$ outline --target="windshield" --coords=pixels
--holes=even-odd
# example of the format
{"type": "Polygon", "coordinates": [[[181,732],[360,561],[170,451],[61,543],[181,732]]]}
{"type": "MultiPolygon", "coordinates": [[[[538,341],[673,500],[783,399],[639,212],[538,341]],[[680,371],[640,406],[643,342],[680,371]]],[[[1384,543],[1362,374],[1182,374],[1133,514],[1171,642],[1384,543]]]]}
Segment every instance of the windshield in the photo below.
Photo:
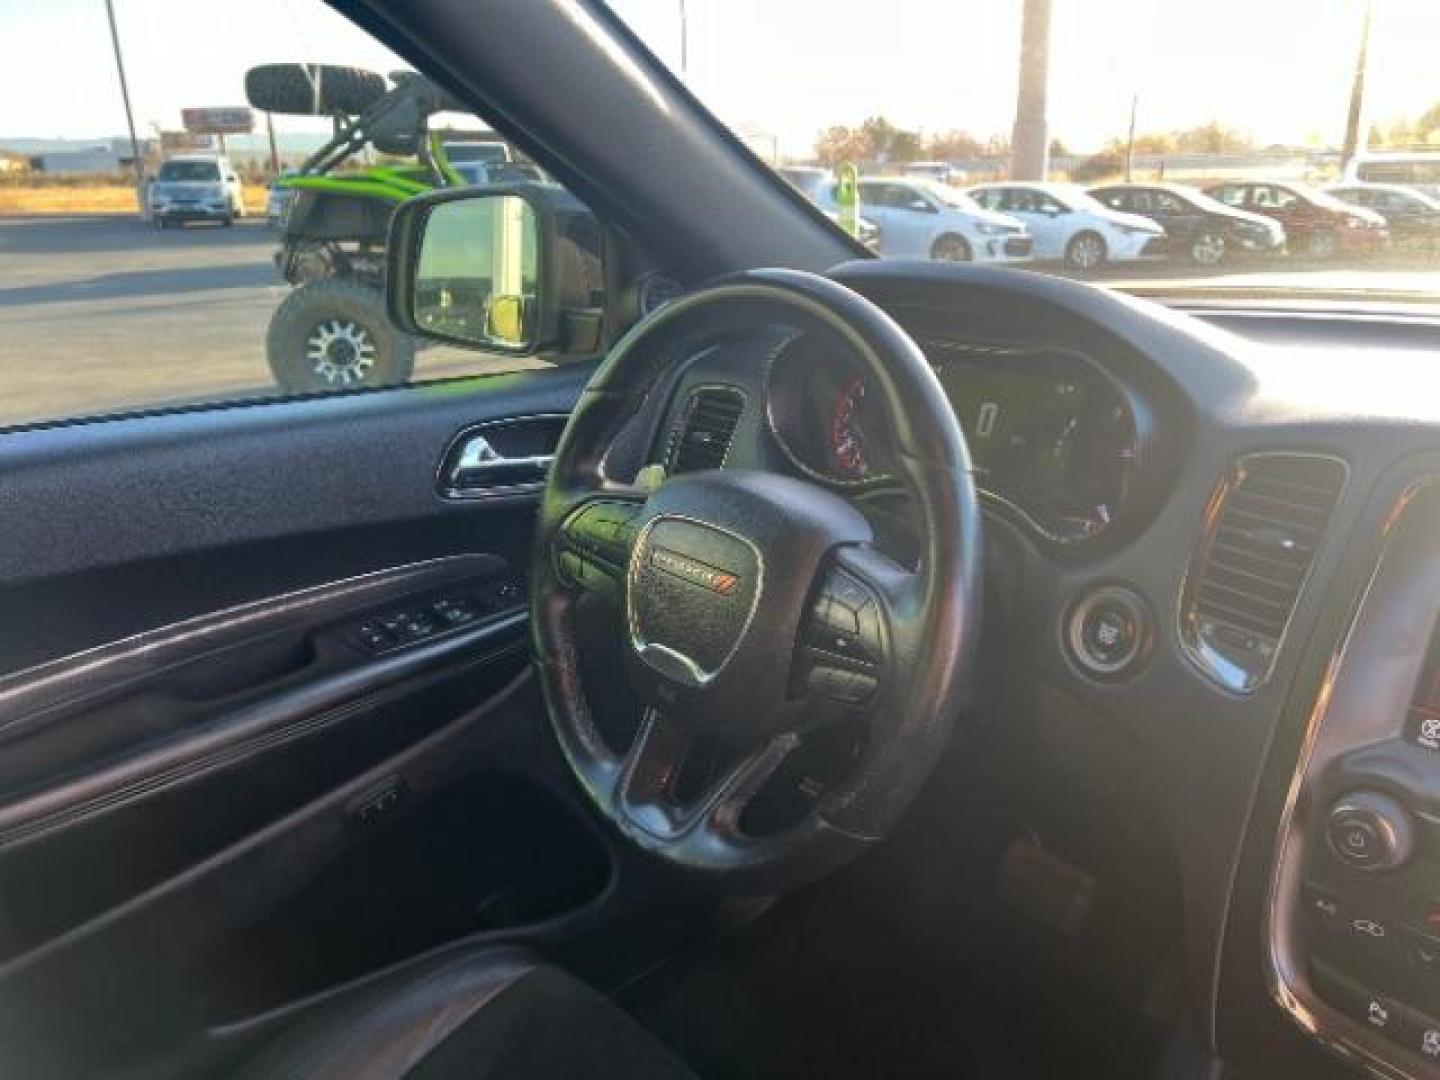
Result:
{"type": "Polygon", "coordinates": [[[865,219],[878,231],[866,241],[879,258],[963,258],[1074,276],[1119,288],[1181,293],[1219,287],[1229,294],[1382,292],[1431,301],[1440,290],[1440,228],[1392,198],[1336,199],[1319,188],[1385,181],[1417,194],[1440,184],[1440,4],[1432,0],[1356,0],[1326,5],[1307,0],[1215,0],[1200,7],[1171,0],[899,0],[859,21],[823,0],[734,0],[724,5],[609,0],[613,10],[752,151],[830,211],[838,170],[856,169],[860,180],[857,213],[834,213],[836,228],[865,219]],[[966,191],[978,191],[983,209],[1018,219],[1034,237],[1032,246],[940,241],[951,224],[906,202],[896,183],[902,179],[948,205],[974,209],[966,191]],[[1113,217],[1117,213],[1150,219],[1155,232],[1113,217]],[[1087,192],[1107,187],[1102,203],[1087,192]]]}
{"type": "Polygon", "coordinates": [[[929,181],[910,181],[914,186],[922,190],[938,201],[956,208],[971,211],[978,211],[982,209],[970,195],[963,191],[937,182],[929,181]]]}
{"type": "Polygon", "coordinates": [[[172,161],[163,163],[156,178],[163,183],[214,183],[219,181],[220,176],[218,166],[213,162],[172,161]]]}

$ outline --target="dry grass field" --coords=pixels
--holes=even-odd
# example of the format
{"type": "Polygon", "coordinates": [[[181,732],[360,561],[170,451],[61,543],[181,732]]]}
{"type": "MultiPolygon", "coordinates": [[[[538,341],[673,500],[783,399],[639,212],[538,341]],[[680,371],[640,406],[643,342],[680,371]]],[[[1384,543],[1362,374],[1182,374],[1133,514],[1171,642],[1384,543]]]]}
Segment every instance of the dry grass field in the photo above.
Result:
{"type": "MultiPolygon", "coordinates": [[[[18,186],[0,185],[0,216],[37,215],[68,215],[138,213],[138,202],[134,187],[116,185],[54,186],[18,186]]],[[[244,199],[247,213],[263,215],[266,205],[266,190],[263,186],[247,184],[244,188],[244,199]]]]}

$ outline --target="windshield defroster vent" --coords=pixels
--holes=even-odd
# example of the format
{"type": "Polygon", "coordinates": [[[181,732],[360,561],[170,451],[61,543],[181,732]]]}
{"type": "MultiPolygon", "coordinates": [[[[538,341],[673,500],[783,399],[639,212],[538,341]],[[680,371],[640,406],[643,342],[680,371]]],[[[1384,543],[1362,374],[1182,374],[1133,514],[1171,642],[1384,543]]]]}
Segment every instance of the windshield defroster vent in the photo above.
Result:
{"type": "Polygon", "coordinates": [[[695,390],[687,401],[672,436],[668,456],[668,471],[671,475],[721,467],[725,463],[734,433],[744,409],[744,397],[739,391],[721,386],[695,390]]]}
{"type": "Polygon", "coordinates": [[[1263,454],[1244,457],[1219,486],[1207,512],[1206,534],[1192,561],[1181,603],[1181,633],[1188,651],[1201,668],[1227,688],[1240,692],[1251,692],[1268,678],[1347,474],[1345,463],[1333,457],[1301,454],[1263,454]]]}

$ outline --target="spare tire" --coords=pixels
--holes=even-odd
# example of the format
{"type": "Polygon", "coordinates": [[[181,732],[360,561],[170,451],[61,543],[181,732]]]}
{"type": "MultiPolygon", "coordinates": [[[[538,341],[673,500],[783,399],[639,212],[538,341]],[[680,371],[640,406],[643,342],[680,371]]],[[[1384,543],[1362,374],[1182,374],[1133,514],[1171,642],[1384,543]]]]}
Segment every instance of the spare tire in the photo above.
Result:
{"type": "Polygon", "coordinates": [[[261,111],[294,115],[328,115],[337,112],[353,115],[365,112],[389,91],[384,76],[362,69],[318,64],[285,63],[260,65],[249,70],[245,77],[245,93],[251,106],[261,111]]]}

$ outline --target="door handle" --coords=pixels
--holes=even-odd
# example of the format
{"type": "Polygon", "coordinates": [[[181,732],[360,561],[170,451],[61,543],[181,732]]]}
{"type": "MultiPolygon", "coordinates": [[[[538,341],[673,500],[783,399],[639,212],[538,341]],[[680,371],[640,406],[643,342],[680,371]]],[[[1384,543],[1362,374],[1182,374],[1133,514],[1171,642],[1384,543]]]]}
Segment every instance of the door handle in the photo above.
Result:
{"type": "Polygon", "coordinates": [[[543,486],[554,458],[554,454],[534,454],[509,457],[500,452],[485,434],[473,433],[459,439],[452,448],[441,471],[441,494],[447,498],[466,499],[520,494],[537,491],[543,486]]]}

